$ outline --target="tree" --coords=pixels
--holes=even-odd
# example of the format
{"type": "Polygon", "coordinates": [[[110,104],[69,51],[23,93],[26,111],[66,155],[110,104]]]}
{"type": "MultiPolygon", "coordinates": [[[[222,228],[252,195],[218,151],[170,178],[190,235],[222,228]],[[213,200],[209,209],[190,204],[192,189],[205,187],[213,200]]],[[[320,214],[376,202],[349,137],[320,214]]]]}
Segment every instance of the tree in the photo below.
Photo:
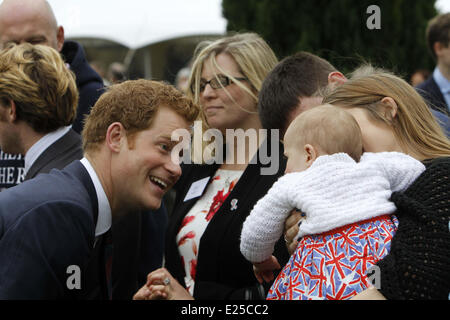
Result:
{"type": "Polygon", "coordinates": [[[363,62],[370,62],[377,66],[386,68],[406,76],[421,68],[433,69],[434,63],[426,46],[425,32],[428,21],[437,14],[434,0],[273,0],[223,0],[223,15],[228,20],[227,31],[251,31],[260,34],[272,47],[280,59],[295,52],[302,50],[314,53],[328,60],[341,70],[347,73],[363,62]],[[368,29],[376,16],[373,12],[367,14],[367,10],[372,4],[379,7],[381,15],[380,29],[368,29]]]}

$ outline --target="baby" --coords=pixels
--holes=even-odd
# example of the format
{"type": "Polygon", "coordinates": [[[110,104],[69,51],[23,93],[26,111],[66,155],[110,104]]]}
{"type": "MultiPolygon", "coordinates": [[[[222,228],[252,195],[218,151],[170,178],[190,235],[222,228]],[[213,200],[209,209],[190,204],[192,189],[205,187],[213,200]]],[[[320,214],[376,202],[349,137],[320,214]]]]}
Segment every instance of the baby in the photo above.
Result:
{"type": "Polygon", "coordinates": [[[263,198],[258,201],[243,225],[240,248],[245,258],[254,264],[255,275],[259,282],[273,280],[273,270],[280,268],[276,258],[272,254],[275,244],[282,234],[285,220],[293,209],[298,209],[306,215],[299,227],[299,243],[295,252],[274,283],[268,295],[267,299],[348,299],[370,286],[366,272],[389,252],[391,240],[396,230],[395,205],[389,200],[392,192],[405,190],[425,169],[422,163],[405,154],[395,152],[363,153],[361,130],[353,117],[342,109],[329,105],[322,105],[304,112],[291,123],[284,137],[285,154],[288,159],[285,175],[278,180],[263,198]]]}

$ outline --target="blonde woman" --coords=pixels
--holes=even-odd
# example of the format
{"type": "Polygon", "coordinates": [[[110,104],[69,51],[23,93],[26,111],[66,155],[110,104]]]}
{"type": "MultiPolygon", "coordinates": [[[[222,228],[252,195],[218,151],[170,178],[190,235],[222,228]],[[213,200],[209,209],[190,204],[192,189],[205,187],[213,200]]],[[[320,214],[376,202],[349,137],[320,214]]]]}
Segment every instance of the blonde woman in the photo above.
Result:
{"type": "MultiPolygon", "coordinates": [[[[450,217],[450,142],[438,124],[424,101],[411,86],[403,80],[387,72],[367,70],[367,68],[358,71],[352,79],[338,87],[324,98],[324,102],[340,107],[352,114],[361,128],[364,150],[369,152],[397,151],[406,153],[423,163],[427,169],[404,193],[394,193],[391,198],[397,207],[396,215],[399,221],[399,227],[392,241],[390,253],[376,265],[380,268],[373,274],[378,290],[369,289],[360,294],[359,298],[398,299],[448,299],[450,289],[450,257],[448,250],[450,243],[449,223],[450,217]]],[[[293,215],[286,225],[288,242],[292,242],[297,226],[296,219],[293,215]]]]}
{"type": "MultiPolygon", "coordinates": [[[[226,141],[231,131],[258,132],[262,127],[257,111],[257,99],[263,80],[277,62],[276,56],[264,40],[256,34],[246,33],[227,37],[211,42],[200,44],[196,52],[189,83],[190,95],[202,108],[201,117],[204,129],[215,129],[214,133],[222,135],[224,143],[210,153],[207,147],[201,149],[200,156],[202,164],[183,165],[183,174],[176,187],[177,195],[166,238],[166,269],[157,270],[148,276],[147,284],[135,295],[136,299],[158,298],[173,299],[258,299],[265,298],[269,285],[261,286],[253,275],[252,265],[240,254],[239,241],[243,222],[258,199],[262,197],[283,172],[285,165],[278,139],[266,138],[258,135],[257,139],[244,144],[239,138],[226,141]],[[277,169],[274,174],[264,175],[260,172],[268,163],[261,161],[257,146],[272,151],[272,165],[276,163],[277,169]],[[216,160],[212,165],[209,161],[208,155],[216,160]],[[224,158],[219,157],[224,149],[224,158]],[[238,154],[245,155],[239,160],[238,154]]],[[[289,258],[283,240],[279,242],[274,254],[282,264],[289,258]]],[[[194,145],[202,140],[194,131],[194,145]]]]}

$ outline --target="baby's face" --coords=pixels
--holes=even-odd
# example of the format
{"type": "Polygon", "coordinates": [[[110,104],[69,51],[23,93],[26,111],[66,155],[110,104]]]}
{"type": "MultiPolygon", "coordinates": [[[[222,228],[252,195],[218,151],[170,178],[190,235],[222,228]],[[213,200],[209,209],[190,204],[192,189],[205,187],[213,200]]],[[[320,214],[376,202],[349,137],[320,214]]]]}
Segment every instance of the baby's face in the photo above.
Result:
{"type": "Polygon", "coordinates": [[[284,155],[288,158],[285,173],[300,172],[305,170],[308,168],[307,159],[306,151],[291,141],[294,140],[287,136],[284,141],[284,155]]]}

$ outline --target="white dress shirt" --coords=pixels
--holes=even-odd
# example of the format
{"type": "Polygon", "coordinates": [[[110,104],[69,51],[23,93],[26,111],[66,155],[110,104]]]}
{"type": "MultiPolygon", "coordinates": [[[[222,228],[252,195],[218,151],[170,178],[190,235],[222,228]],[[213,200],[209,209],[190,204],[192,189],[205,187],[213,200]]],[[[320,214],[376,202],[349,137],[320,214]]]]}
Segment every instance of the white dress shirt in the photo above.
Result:
{"type": "Polygon", "coordinates": [[[107,232],[111,228],[112,220],[111,208],[108,199],[101,183],[94,169],[87,158],[84,158],[80,160],[88,172],[90,177],[92,180],[96,191],[98,202],[98,218],[96,227],[95,232],[95,236],[97,237],[107,232]]]}

